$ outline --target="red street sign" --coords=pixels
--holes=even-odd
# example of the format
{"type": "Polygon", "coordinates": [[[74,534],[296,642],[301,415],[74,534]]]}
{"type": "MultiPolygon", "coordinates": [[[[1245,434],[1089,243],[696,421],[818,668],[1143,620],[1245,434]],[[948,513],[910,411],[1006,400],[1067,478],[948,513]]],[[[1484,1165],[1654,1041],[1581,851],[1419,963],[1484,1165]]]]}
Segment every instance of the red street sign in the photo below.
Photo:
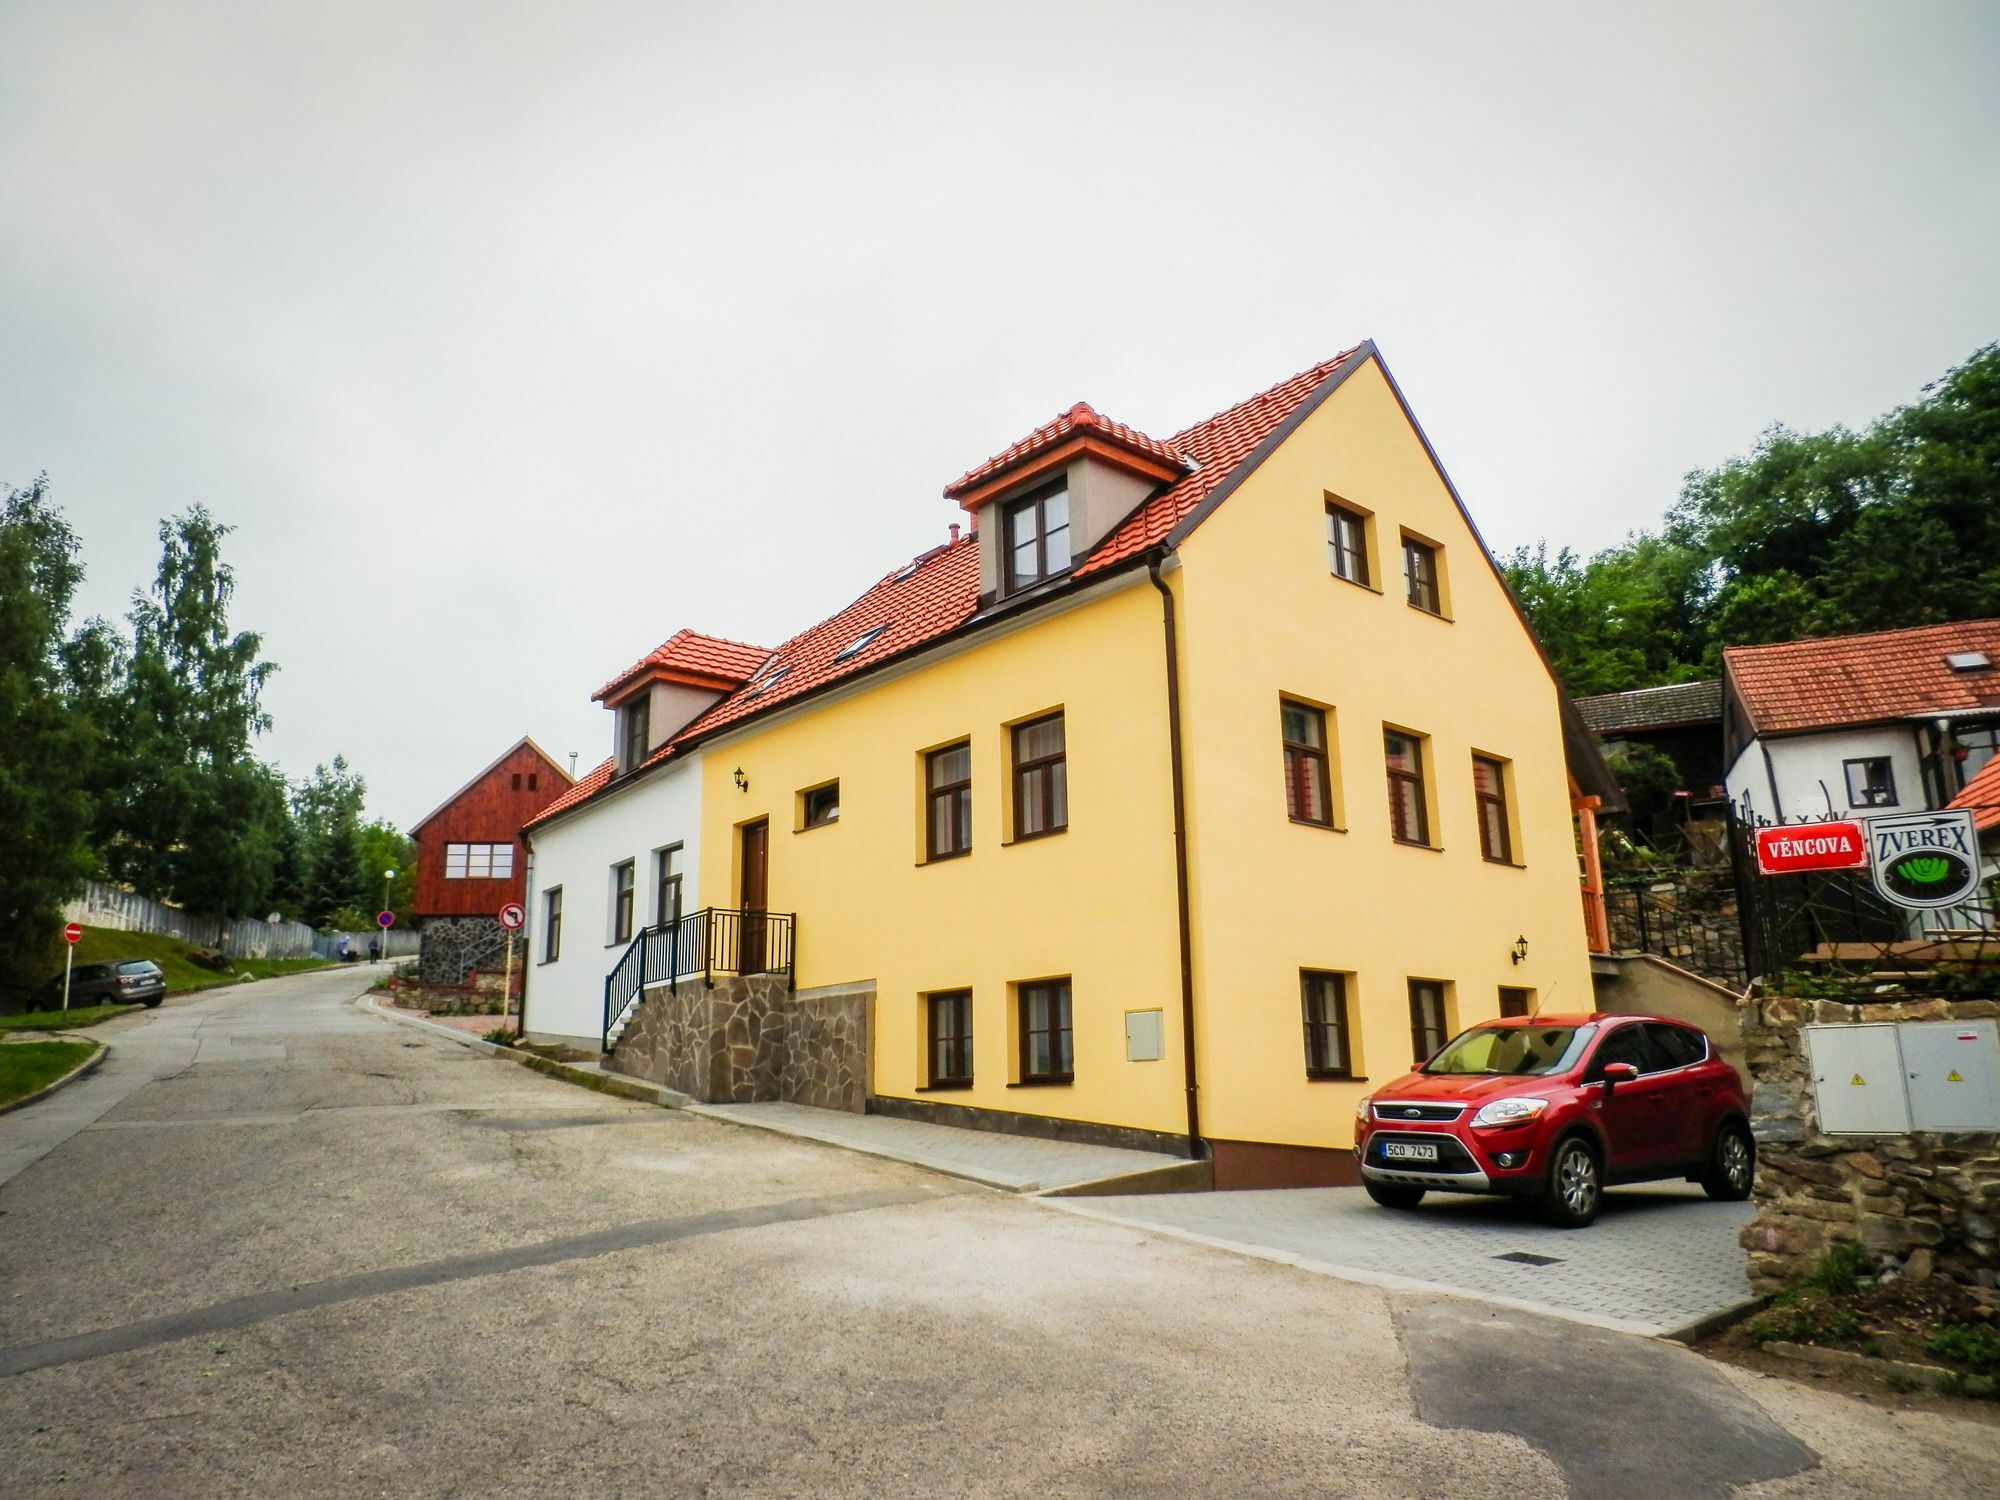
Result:
{"type": "Polygon", "coordinates": [[[525,924],[525,912],[518,903],[508,903],[499,910],[498,919],[503,928],[509,931],[517,931],[525,924]]]}
{"type": "Polygon", "coordinates": [[[377,921],[379,926],[385,929],[392,927],[396,919],[393,911],[384,911],[378,914],[377,921]]]}
{"type": "Polygon", "coordinates": [[[63,934],[65,941],[72,945],[79,942],[83,934],[81,926],[76,923],[70,923],[65,926],[63,934]]]}
{"type": "Polygon", "coordinates": [[[1859,823],[1848,819],[1758,829],[1756,839],[1759,873],[1770,875],[1863,868],[1868,865],[1867,843],[1859,823]]]}

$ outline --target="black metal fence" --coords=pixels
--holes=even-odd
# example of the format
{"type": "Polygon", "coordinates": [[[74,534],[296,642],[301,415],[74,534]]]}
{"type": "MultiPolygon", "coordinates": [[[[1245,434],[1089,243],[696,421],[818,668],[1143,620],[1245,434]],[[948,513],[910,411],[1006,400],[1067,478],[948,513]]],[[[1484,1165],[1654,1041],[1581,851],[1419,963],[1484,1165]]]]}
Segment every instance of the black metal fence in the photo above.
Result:
{"type": "Polygon", "coordinates": [[[636,936],[606,977],[603,1019],[603,1043],[609,1049],[615,1032],[649,985],[676,984],[698,977],[711,988],[717,975],[790,974],[794,968],[795,914],[748,910],[711,908],[689,913],[675,922],[645,928],[636,936]]]}
{"type": "Polygon", "coordinates": [[[1739,986],[1749,979],[1739,901],[1733,874],[1729,870],[1683,869],[1607,879],[1604,899],[1613,952],[1646,952],[1718,983],[1739,986]]]}

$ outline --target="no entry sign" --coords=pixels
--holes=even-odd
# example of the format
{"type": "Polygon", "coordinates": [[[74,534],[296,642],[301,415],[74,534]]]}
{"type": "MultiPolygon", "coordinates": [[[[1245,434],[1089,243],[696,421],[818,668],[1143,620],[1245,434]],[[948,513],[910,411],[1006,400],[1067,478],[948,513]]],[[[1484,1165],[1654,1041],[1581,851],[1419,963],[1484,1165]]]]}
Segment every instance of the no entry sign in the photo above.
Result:
{"type": "Polygon", "coordinates": [[[82,928],[79,924],[71,922],[65,926],[63,933],[66,942],[73,945],[79,942],[83,934],[82,928]]]}
{"type": "Polygon", "coordinates": [[[505,905],[499,910],[498,919],[503,928],[511,932],[521,929],[525,921],[525,912],[520,904],[510,903],[505,905]]]}
{"type": "Polygon", "coordinates": [[[1758,829],[1756,840],[1759,873],[1770,875],[1862,868],[1868,866],[1868,844],[1859,823],[1850,819],[1758,829]]]}

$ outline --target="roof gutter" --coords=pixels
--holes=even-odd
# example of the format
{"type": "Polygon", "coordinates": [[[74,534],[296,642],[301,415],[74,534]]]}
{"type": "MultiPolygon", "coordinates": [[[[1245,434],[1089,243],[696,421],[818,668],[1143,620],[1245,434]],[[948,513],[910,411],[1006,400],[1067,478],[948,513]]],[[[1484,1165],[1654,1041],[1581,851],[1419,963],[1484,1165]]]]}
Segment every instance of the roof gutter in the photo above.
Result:
{"type": "Polygon", "coordinates": [[[1162,597],[1166,690],[1172,791],[1181,999],[1182,1036],[1189,1157],[1200,1161],[1207,1153],[1200,1126],[1191,934],[1189,865],[1186,832],[1184,765],[1178,671],[1177,622],[1175,600],[1159,569],[1167,550],[1163,549],[1147,556],[1148,577],[1162,597]]]}

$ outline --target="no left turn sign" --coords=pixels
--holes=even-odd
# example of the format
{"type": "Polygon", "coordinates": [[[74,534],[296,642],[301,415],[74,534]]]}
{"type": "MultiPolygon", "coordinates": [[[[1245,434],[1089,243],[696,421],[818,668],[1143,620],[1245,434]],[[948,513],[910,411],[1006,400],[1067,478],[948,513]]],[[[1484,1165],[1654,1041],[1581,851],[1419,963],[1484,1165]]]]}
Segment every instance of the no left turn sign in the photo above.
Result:
{"type": "Polygon", "coordinates": [[[520,930],[525,924],[525,912],[520,904],[510,903],[501,908],[498,914],[498,920],[505,929],[511,932],[520,930]]]}

